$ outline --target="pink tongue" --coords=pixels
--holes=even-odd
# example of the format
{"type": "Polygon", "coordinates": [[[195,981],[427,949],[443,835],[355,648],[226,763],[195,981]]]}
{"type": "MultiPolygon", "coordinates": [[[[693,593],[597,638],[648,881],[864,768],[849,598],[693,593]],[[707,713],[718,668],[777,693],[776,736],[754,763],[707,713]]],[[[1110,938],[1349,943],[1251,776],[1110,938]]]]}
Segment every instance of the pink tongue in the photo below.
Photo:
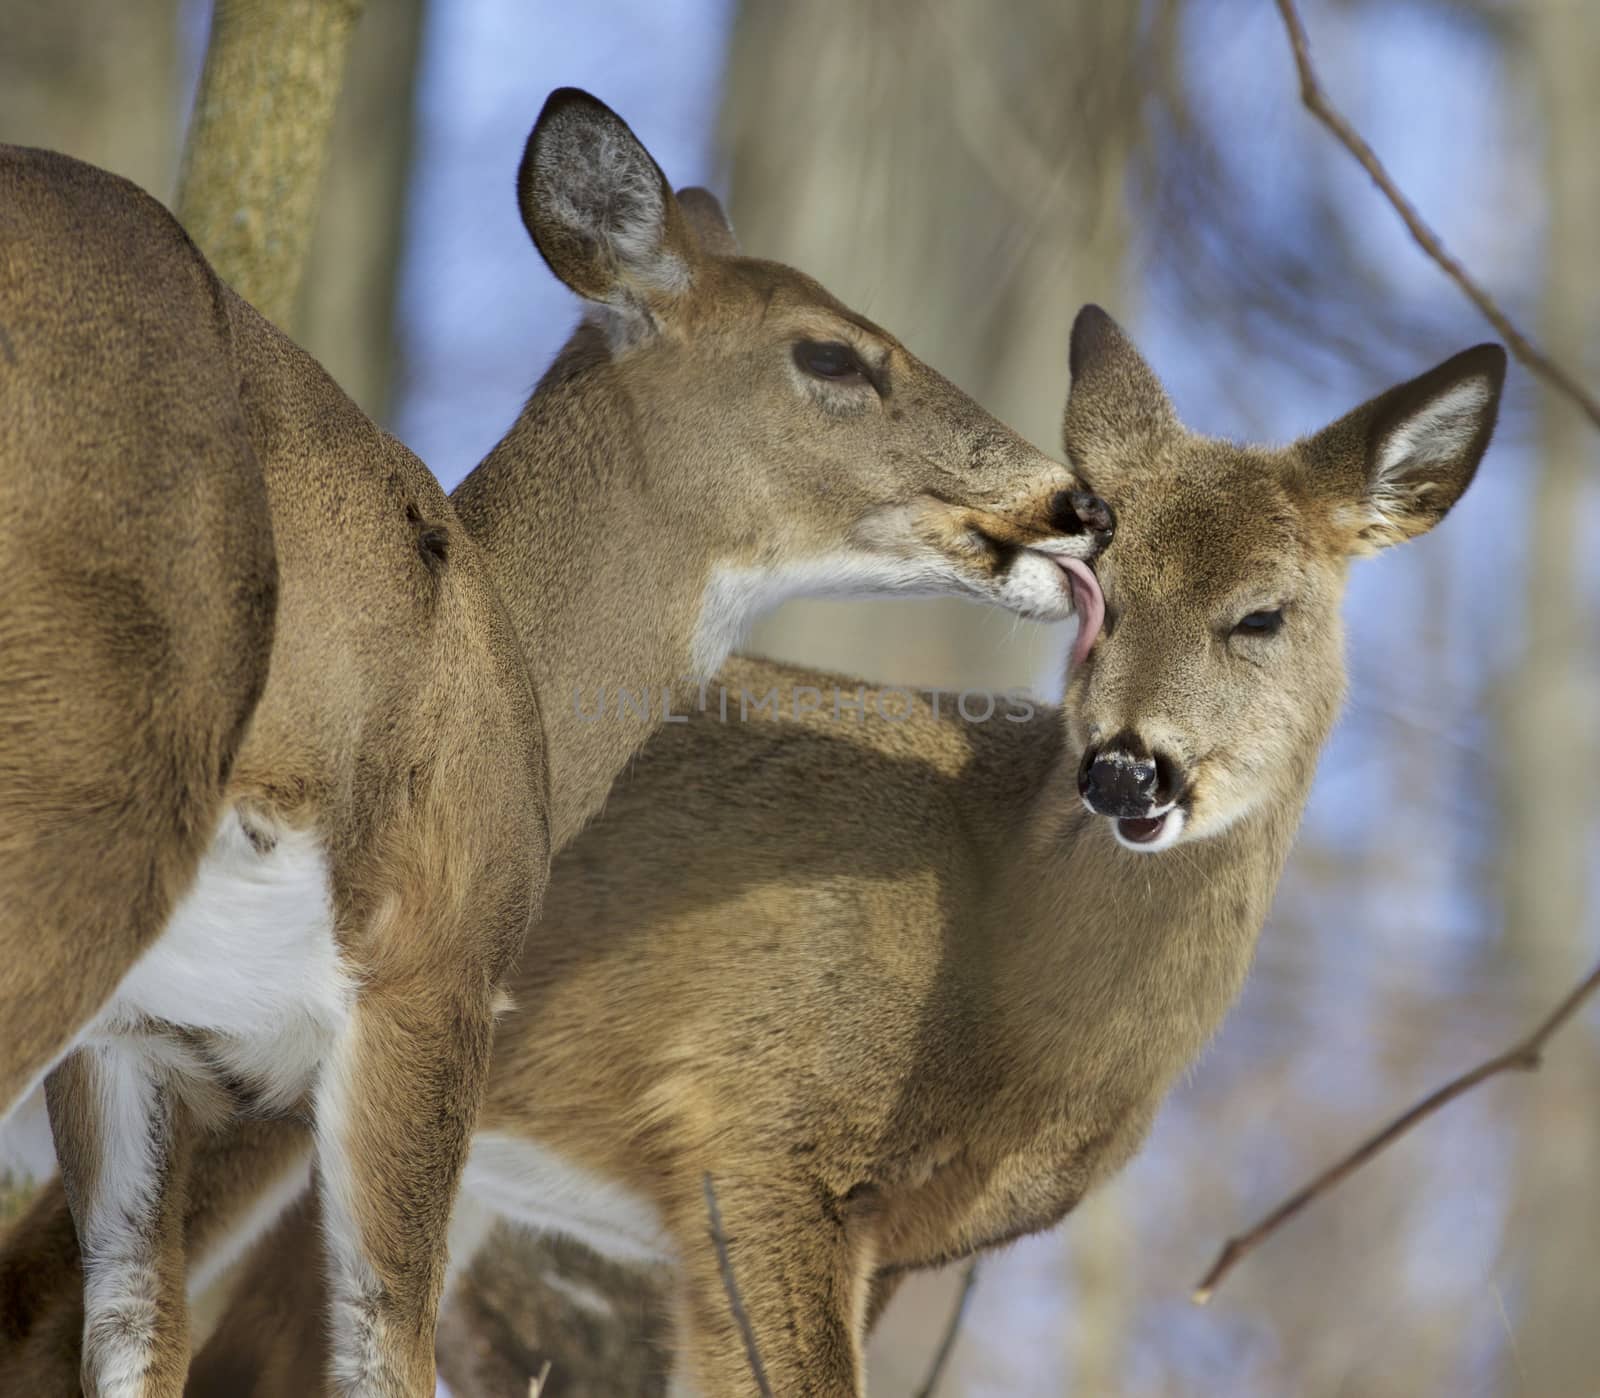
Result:
{"type": "Polygon", "coordinates": [[[1074,642],[1071,659],[1074,669],[1081,664],[1099,633],[1103,622],[1105,609],[1103,597],[1096,576],[1082,561],[1058,557],[1057,561],[1069,578],[1079,629],[1074,642]]]}

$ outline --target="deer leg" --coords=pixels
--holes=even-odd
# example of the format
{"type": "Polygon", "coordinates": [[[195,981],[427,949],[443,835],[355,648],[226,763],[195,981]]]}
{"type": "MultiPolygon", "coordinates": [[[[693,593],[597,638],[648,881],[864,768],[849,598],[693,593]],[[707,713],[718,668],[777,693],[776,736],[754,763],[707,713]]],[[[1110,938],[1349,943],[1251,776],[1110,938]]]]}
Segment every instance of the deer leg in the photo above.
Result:
{"type": "MultiPolygon", "coordinates": [[[[84,1329],[84,1273],[76,1228],[60,1178],[47,1182],[0,1241],[0,1394],[74,1395],[79,1391],[84,1329]]],[[[286,1200],[303,1191],[309,1180],[310,1133],[301,1122],[280,1118],[242,1121],[198,1144],[190,1167],[186,1227],[190,1295],[196,1299],[269,1223],[286,1200]]]]}
{"type": "Polygon", "coordinates": [[[441,989],[464,978],[458,965],[367,985],[322,1074],[317,1093],[318,1176],[328,1255],[331,1373],[335,1392],[366,1398],[430,1398],[434,1390],[434,1334],[446,1263],[448,1222],[487,1073],[493,1018],[488,977],[479,977],[477,988],[441,989]]]}
{"type": "MultiPolygon", "coordinates": [[[[746,1313],[771,1391],[783,1398],[860,1398],[864,1391],[863,1333],[870,1280],[870,1244],[848,1217],[846,1206],[805,1187],[757,1185],[730,1177],[714,1180],[726,1256],[739,1302],[746,1313]]],[[[680,1347],[672,1392],[710,1398],[747,1398],[757,1389],[702,1196],[698,1213],[688,1206],[674,1220],[683,1264],[678,1298],[680,1347]]]]}
{"type": "Polygon", "coordinates": [[[46,1093],[65,1193],[80,1242],[83,1274],[82,1383],[88,1398],[174,1398],[182,1391],[188,1356],[187,1306],[184,1285],[183,1223],[184,1173],[195,1127],[169,1076],[139,1042],[115,1039],[76,1050],[47,1078],[46,1093]]]}
{"type": "MultiPolygon", "coordinates": [[[[254,1246],[217,1324],[192,1362],[184,1398],[309,1398],[326,1390],[328,1361],[326,1280],[319,1266],[322,1253],[322,1213],[317,1191],[306,1190],[254,1246]]],[[[468,1264],[489,1233],[495,1218],[462,1198],[452,1214],[449,1239],[452,1274],[468,1264]]]]}

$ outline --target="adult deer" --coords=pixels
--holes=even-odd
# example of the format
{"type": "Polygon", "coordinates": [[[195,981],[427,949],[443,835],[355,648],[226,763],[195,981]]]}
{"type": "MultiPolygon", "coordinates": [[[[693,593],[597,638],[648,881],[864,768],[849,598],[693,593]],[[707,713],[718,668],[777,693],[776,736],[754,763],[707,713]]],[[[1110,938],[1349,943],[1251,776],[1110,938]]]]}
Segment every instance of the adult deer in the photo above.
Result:
{"type": "MultiPolygon", "coordinates": [[[[751,1377],[707,1232],[703,1176],[715,1180],[731,1262],[776,1394],[860,1395],[863,1332],[903,1271],[945,1263],[1053,1224],[1134,1153],[1167,1089],[1215,1030],[1241,987],[1344,687],[1340,606],[1349,559],[1431,529],[1469,485],[1493,429],[1506,359],[1493,344],[1470,349],[1285,449],[1242,447],[1189,434],[1143,359],[1104,313],[1090,307],[1075,324],[1065,438],[1072,464],[1118,511],[1118,536],[1099,563],[1106,623],[1054,709],[1021,723],[894,691],[858,696],[854,682],[741,660],[721,677],[731,694],[779,692],[773,708],[708,706],[657,736],[612,795],[606,815],[557,860],[542,919],[510,983],[517,1006],[498,1026],[491,1078],[467,1168],[461,1222],[477,1207],[576,1236],[617,1258],[666,1260],[678,1270],[679,1389],[727,1398],[751,1392],[751,1377]]],[[[308,1345],[284,1307],[316,1236],[308,1210],[264,1247],[199,1365],[199,1394],[294,1392],[293,1361],[308,1345]]]]}
{"type": "MultiPolygon", "coordinates": [[[[60,156],[8,148],[0,156],[0,505],[13,530],[0,570],[0,1111],[44,1077],[62,1178],[84,1255],[83,1382],[92,1394],[177,1394],[185,1378],[184,1177],[199,1126],[242,1102],[258,1114],[310,1102],[327,1230],[334,1376],[352,1394],[431,1394],[433,1327],[450,1205],[484,1081],[497,989],[536,913],[550,856],[590,818],[650,725],[584,724],[568,698],[576,686],[619,681],[658,691],[717,666],[752,613],[795,591],[966,590],[1042,616],[1065,616],[1108,519],[1063,470],[1004,428],[881,331],[794,270],[739,256],[713,198],[697,190],[678,198],[622,120],[585,93],[553,94],[530,136],[517,184],[522,214],[540,254],[593,309],[501,443],[448,502],[419,461],[360,414],[318,367],[220,283],[168,214],[129,184],[60,156]]],[[[285,1198],[306,1174],[294,1142],[258,1161],[285,1198]]],[[[10,1271],[11,1339],[30,1325],[10,1271]]]]}

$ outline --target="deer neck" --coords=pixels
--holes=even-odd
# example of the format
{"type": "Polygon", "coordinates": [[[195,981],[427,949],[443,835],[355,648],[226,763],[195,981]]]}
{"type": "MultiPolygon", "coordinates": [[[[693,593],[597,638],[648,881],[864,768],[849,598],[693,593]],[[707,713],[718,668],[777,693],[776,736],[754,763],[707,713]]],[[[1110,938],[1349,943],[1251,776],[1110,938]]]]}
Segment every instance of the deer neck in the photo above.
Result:
{"type": "Polygon", "coordinates": [[[461,518],[484,550],[521,643],[540,698],[549,764],[552,840],[558,850],[599,810],[615,778],[669,710],[678,713],[707,657],[696,653],[695,636],[703,595],[721,544],[713,485],[708,482],[696,517],[688,521],[659,487],[661,466],[644,447],[645,431],[621,374],[597,333],[585,327],[559,356],[507,435],[457,489],[453,499],[461,518]]]}
{"type": "Polygon", "coordinates": [[[1029,1065],[1026,1093],[1035,1112],[1043,1099],[1069,1103],[1073,1113],[1115,1117],[1160,1094],[1212,1036],[1240,991],[1304,808],[1315,764],[1314,747],[1278,792],[1222,833],[1151,857],[1118,846],[1107,822],[1084,813],[1076,791],[1076,753],[1056,763],[1024,818],[1014,858],[1000,876],[1002,918],[994,920],[987,950],[996,997],[996,1022],[1007,1026],[1003,1061],[1029,1065]]]}

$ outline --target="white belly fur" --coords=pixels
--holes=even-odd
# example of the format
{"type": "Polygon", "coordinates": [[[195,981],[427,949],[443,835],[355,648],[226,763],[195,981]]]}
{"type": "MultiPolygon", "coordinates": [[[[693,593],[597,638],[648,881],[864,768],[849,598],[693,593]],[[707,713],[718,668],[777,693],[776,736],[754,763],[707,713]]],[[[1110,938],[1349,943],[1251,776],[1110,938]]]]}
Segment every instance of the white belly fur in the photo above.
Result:
{"type": "MultiPolygon", "coordinates": [[[[253,842],[236,811],[227,812],[196,879],[161,936],[128,973],[109,1004],[78,1039],[79,1044],[138,1030],[146,1018],[207,1032],[217,1066],[250,1082],[269,1104],[287,1106],[308,1088],[351,1009],[355,983],[338,956],[326,858],[314,834],[252,820],[253,842]]],[[[652,1202],[527,1140],[496,1133],[475,1135],[463,1182],[463,1200],[526,1227],[573,1237],[604,1256],[626,1263],[671,1263],[675,1254],[652,1202]]],[[[482,1233],[452,1252],[456,1267],[467,1261],[482,1233]]]]}
{"type": "Polygon", "coordinates": [[[238,811],[228,811],[203,861],[195,883],[177,906],[163,934],[126,975],[109,1004],[80,1038],[80,1043],[138,1029],[145,1018],[209,1033],[208,1047],[216,1067],[247,1082],[270,1107],[288,1107],[307,1089],[352,1006],[354,983],[337,954],[327,861],[315,834],[250,817],[251,838],[238,811]]]}
{"type": "MultiPolygon", "coordinates": [[[[604,1257],[626,1263],[671,1263],[675,1254],[652,1202],[569,1161],[537,1143],[499,1133],[479,1132],[474,1137],[462,1184],[462,1195],[508,1220],[541,1231],[573,1237],[604,1257]]],[[[462,1266],[469,1259],[454,1256],[452,1263],[462,1266]]]]}

